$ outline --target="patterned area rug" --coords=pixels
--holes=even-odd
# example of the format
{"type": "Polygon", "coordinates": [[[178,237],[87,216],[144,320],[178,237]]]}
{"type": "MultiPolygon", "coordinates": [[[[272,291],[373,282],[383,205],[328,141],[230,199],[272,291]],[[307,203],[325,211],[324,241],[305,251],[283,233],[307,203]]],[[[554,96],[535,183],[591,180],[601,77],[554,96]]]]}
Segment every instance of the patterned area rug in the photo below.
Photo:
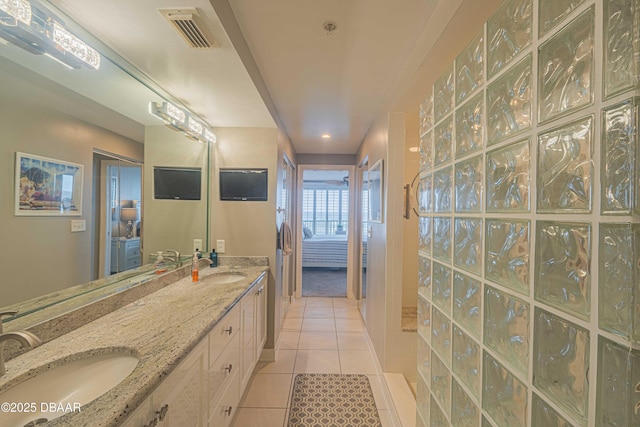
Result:
{"type": "Polygon", "coordinates": [[[381,423],[370,384],[366,375],[327,374],[299,374],[295,376],[287,427],[343,427],[352,426],[381,427],[381,423]]]}

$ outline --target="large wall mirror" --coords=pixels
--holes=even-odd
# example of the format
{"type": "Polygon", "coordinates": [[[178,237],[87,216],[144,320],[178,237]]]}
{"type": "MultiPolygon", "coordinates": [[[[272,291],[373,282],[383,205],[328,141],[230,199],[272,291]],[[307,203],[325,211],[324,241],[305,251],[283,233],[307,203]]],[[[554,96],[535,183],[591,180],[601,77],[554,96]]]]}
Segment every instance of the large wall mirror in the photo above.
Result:
{"type": "Polygon", "coordinates": [[[67,291],[71,287],[83,294],[92,291],[90,286],[76,286],[92,281],[102,288],[138,273],[157,251],[174,249],[186,255],[193,251],[193,242],[200,238],[205,251],[209,240],[208,221],[210,146],[187,138],[169,129],[149,113],[149,102],[175,101],[170,95],[144,77],[110,49],[46,3],[41,4],[60,16],[67,27],[102,54],[99,70],[84,67],[70,69],[47,55],[33,54],[11,42],[0,39],[0,80],[3,86],[0,101],[0,156],[2,161],[0,233],[3,237],[0,250],[3,268],[0,290],[0,312],[17,307],[25,313],[75,296],[67,291]],[[51,211],[41,215],[15,215],[16,157],[17,152],[82,166],[81,191],[82,211],[78,214],[51,211]],[[153,197],[153,166],[196,168],[202,172],[202,197],[198,200],[158,200],[153,197]]]}

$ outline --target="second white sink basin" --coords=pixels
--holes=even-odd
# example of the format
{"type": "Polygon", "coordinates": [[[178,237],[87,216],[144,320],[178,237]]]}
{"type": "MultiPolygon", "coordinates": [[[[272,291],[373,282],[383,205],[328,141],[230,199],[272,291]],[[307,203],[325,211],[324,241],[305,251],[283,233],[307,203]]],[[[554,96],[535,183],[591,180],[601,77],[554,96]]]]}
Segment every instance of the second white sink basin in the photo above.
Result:
{"type": "Polygon", "coordinates": [[[0,427],[22,427],[28,424],[33,425],[62,416],[68,413],[76,411],[113,388],[126,378],[135,368],[139,361],[137,357],[124,353],[111,353],[92,356],[68,362],[43,372],[34,377],[20,383],[4,392],[0,393],[0,402],[11,402],[22,405],[20,408],[16,407],[16,412],[7,412],[3,410],[0,422],[0,427]]]}
{"type": "Polygon", "coordinates": [[[224,284],[231,283],[242,280],[246,279],[246,275],[242,273],[236,272],[228,272],[224,273],[216,273],[212,275],[205,276],[203,279],[204,282],[215,284],[224,284]]]}

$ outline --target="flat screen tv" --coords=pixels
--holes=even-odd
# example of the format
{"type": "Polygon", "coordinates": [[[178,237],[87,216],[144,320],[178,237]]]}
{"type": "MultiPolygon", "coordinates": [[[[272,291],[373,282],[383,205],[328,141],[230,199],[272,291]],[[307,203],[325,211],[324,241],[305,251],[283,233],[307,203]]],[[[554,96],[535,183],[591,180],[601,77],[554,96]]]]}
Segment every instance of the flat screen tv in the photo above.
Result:
{"type": "Polygon", "coordinates": [[[171,167],[162,167],[154,166],[154,199],[180,200],[201,200],[201,168],[171,167]]]}
{"type": "Polygon", "coordinates": [[[220,169],[219,173],[220,189],[220,200],[227,201],[267,201],[268,191],[268,176],[267,169],[220,169]]]}

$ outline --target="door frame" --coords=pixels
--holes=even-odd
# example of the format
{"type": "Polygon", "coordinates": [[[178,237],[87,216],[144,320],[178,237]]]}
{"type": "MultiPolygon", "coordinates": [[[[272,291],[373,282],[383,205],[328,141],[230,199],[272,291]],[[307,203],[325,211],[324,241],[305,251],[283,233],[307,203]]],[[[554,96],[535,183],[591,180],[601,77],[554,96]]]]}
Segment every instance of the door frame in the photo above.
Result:
{"type": "Polygon", "coordinates": [[[358,222],[355,216],[355,192],[356,182],[355,167],[351,165],[303,164],[298,164],[297,170],[296,201],[296,247],[300,249],[296,251],[296,261],[295,296],[297,299],[302,298],[302,240],[303,236],[302,229],[303,179],[305,170],[344,170],[348,171],[349,181],[348,191],[349,199],[349,217],[350,219],[347,231],[347,270],[346,274],[347,284],[347,299],[355,299],[354,288],[354,276],[353,271],[355,265],[354,260],[356,253],[354,242],[356,222],[358,222]]]}

